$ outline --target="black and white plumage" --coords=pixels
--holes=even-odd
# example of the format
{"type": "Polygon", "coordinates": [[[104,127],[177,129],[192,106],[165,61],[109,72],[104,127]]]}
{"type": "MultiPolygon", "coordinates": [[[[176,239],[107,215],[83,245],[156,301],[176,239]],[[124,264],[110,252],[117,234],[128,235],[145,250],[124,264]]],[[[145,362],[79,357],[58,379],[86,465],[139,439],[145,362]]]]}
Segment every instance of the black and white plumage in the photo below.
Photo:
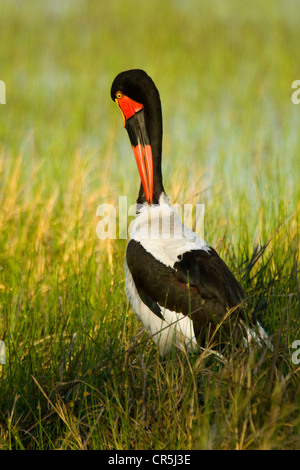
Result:
{"type": "Polygon", "coordinates": [[[141,177],[141,184],[137,204],[136,218],[126,252],[125,269],[127,294],[133,309],[158,345],[161,355],[165,354],[174,345],[192,352],[197,351],[200,346],[216,347],[220,351],[228,341],[238,344],[248,343],[251,339],[268,342],[267,335],[259,323],[248,317],[245,302],[245,292],[227,266],[212,247],[182,224],[176,212],[171,206],[164,190],[161,169],[162,139],[162,117],[160,97],[157,89],[150,77],[143,70],[129,70],[118,75],[112,84],[111,96],[121,110],[125,127],[128,132],[141,177]]]}

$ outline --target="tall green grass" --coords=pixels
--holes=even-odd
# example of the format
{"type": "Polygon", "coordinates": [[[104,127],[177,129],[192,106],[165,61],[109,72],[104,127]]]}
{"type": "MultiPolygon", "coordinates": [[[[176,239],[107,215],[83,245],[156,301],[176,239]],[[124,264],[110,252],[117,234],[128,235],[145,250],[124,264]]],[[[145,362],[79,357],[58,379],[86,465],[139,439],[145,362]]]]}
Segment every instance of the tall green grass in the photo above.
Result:
{"type": "Polygon", "coordinates": [[[4,0],[1,7],[0,52],[0,79],[6,82],[6,105],[0,106],[0,339],[5,342],[7,363],[0,366],[0,449],[299,449],[299,366],[292,362],[292,342],[299,338],[299,202],[300,108],[291,103],[291,84],[299,75],[297,64],[298,48],[297,1],[264,1],[244,5],[235,0],[224,3],[203,1],[127,1],[44,2],[4,0]],[[134,67],[144,68],[155,81],[161,93],[164,119],[164,185],[172,203],[205,203],[205,239],[216,248],[245,287],[257,315],[273,338],[274,352],[262,350],[228,351],[227,364],[221,363],[207,351],[189,358],[184,351],[174,351],[163,360],[125,301],[123,268],[126,240],[98,240],[96,233],[98,204],[118,204],[119,195],[128,195],[128,205],[134,203],[138,188],[138,173],[119,113],[110,98],[110,85],[117,72],[134,67]]]}

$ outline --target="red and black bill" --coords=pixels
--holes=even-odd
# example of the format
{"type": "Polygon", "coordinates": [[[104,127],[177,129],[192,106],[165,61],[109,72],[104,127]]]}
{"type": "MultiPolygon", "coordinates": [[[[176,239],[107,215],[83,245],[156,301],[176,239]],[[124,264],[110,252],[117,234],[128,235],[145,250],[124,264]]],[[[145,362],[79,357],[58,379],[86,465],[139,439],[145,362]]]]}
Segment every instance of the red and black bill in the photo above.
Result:
{"type": "Polygon", "coordinates": [[[152,204],[153,194],[153,159],[152,150],[145,121],[144,108],[142,104],[138,103],[120,92],[117,92],[115,100],[122,114],[124,125],[128,133],[138,168],[142,184],[148,204],[152,204]]]}

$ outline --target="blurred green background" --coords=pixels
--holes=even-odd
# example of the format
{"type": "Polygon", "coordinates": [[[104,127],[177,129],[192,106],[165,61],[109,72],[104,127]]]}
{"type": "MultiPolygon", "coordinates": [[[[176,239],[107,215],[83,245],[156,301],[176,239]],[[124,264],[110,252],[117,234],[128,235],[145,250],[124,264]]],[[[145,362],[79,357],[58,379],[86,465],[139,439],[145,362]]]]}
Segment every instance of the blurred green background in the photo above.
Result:
{"type": "Polygon", "coordinates": [[[174,0],[151,1],[113,0],[108,2],[91,0],[61,1],[3,0],[1,4],[0,55],[1,79],[6,82],[7,104],[1,107],[1,145],[5,152],[15,155],[23,153],[27,165],[45,163],[45,171],[39,177],[58,179],[57,174],[70,164],[76,151],[90,152],[96,168],[103,165],[104,154],[110,153],[110,173],[113,184],[127,194],[136,180],[134,162],[127,157],[129,147],[120,127],[120,118],[110,99],[110,85],[117,72],[131,68],[144,68],[154,80],[160,90],[164,116],[164,172],[168,194],[184,172],[190,185],[197,176],[194,172],[184,170],[188,162],[196,161],[197,174],[205,173],[210,181],[228,176],[233,187],[250,195],[256,205],[264,190],[272,198],[272,190],[264,186],[274,180],[282,183],[280,188],[295,205],[298,178],[293,170],[298,163],[300,114],[299,108],[291,103],[291,83],[299,77],[297,0],[254,2],[193,0],[182,2],[174,0]],[[129,181],[123,181],[125,172],[129,181]]]}
{"type": "MultiPolygon", "coordinates": [[[[299,210],[300,107],[291,102],[292,82],[299,77],[297,0],[271,0],[254,2],[193,0],[182,2],[174,0],[150,1],[123,0],[99,1],[89,0],[67,1],[3,1],[1,2],[0,55],[1,78],[6,84],[7,104],[0,107],[0,138],[3,167],[2,187],[11,186],[10,177],[18,160],[20,167],[14,193],[21,205],[27,202],[29,210],[36,206],[35,196],[41,195],[44,205],[52,196],[66,207],[74,204],[76,188],[84,205],[82,225],[94,226],[91,238],[95,237],[97,220],[90,221],[100,203],[112,203],[118,208],[118,195],[128,195],[128,206],[134,203],[139,185],[135,162],[118,112],[110,97],[110,84],[120,71],[132,68],[143,68],[152,77],[160,91],[164,118],[163,169],[165,188],[172,202],[206,203],[205,235],[214,246],[219,244],[220,234],[213,224],[217,217],[219,228],[231,226],[233,243],[239,244],[240,234],[236,227],[245,226],[251,247],[259,236],[265,243],[281,222],[299,210]]],[[[2,205],[9,206],[3,195],[2,205]]]]}

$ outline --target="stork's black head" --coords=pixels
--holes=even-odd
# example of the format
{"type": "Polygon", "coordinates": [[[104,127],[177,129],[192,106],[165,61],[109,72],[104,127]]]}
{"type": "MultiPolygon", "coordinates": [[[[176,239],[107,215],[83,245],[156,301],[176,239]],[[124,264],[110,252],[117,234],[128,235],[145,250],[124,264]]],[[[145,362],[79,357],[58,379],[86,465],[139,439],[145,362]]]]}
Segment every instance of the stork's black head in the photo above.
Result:
{"type": "Polygon", "coordinates": [[[134,69],[120,73],[114,80],[111,89],[111,97],[117,104],[121,111],[124,124],[129,136],[137,163],[142,183],[140,192],[138,202],[142,202],[145,200],[150,204],[158,201],[160,195],[163,190],[161,170],[162,130],[162,118],[161,105],[159,93],[153,81],[143,70],[138,69],[134,69]]]}
{"type": "Polygon", "coordinates": [[[117,92],[121,92],[125,95],[133,100],[142,104],[146,108],[150,101],[159,101],[160,103],[159,93],[154,83],[150,77],[143,70],[137,69],[132,70],[124,71],[117,75],[112,84],[111,91],[111,96],[114,102],[115,101],[117,92]]]}

